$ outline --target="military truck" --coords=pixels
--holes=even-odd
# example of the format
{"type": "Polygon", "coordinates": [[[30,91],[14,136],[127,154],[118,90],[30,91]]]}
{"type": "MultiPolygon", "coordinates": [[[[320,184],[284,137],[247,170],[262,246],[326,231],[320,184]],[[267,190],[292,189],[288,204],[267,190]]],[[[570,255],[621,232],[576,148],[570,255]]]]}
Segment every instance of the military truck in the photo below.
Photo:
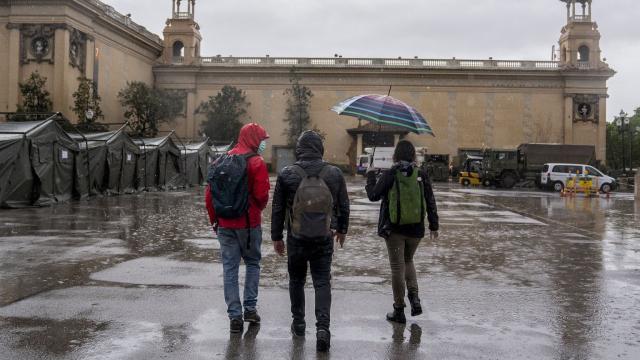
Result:
{"type": "Polygon", "coordinates": [[[429,175],[432,181],[437,182],[444,182],[449,180],[450,174],[450,159],[449,155],[441,154],[426,154],[422,156],[421,162],[421,166],[429,175]]]}
{"type": "Polygon", "coordinates": [[[596,165],[595,147],[591,145],[540,144],[521,144],[516,150],[510,149],[485,149],[483,153],[481,178],[488,184],[506,188],[512,188],[517,185],[521,187],[532,187],[540,184],[540,174],[545,163],[571,163],[596,165]]]}

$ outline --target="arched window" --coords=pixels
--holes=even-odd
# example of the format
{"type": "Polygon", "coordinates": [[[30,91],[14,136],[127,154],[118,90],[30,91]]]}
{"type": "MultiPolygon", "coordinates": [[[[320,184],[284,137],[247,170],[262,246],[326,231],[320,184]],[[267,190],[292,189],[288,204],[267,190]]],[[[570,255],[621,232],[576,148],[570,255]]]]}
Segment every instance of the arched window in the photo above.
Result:
{"type": "Polygon", "coordinates": [[[560,54],[562,63],[567,61],[567,51],[566,47],[562,47],[560,54]]]}
{"type": "Polygon", "coordinates": [[[176,41],[173,45],[173,57],[174,61],[180,61],[183,59],[184,55],[184,44],[180,41],[176,41]]]}
{"type": "Polygon", "coordinates": [[[587,62],[589,61],[589,57],[590,51],[589,47],[583,45],[578,48],[578,61],[587,62]]]}

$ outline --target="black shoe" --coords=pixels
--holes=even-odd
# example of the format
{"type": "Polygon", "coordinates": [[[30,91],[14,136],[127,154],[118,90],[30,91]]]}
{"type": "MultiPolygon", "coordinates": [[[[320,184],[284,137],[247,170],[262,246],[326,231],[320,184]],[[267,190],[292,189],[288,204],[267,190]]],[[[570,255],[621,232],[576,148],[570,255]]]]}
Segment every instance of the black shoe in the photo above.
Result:
{"type": "Polygon", "coordinates": [[[405,324],[406,322],[406,318],[404,312],[404,307],[396,307],[394,304],[394,311],[386,314],[386,319],[389,321],[405,324]]]}
{"type": "Polygon", "coordinates": [[[320,329],[317,331],[316,338],[317,338],[316,349],[319,352],[327,352],[330,348],[330,338],[331,336],[329,331],[324,329],[320,329]]]}
{"type": "Polygon", "coordinates": [[[261,319],[259,315],[258,316],[257,311],[253,310],[255,311],[245,311],[244,314],[244,322],[247,322],[253,324],[259,324],[261,319]]]}
{"type": "Polygon", "coordinates": [[[292,323],[291,326],[291,330],[293,335],[300,337],[304,337],[305,336],[305,332],[306,326],[304,323],[292,323]]]}
{"type": "Polygon", "coordinates": [[[417,316],[422,314],[423,313],[420,300],[418,294],[408,294],[408,296],[411,308],[411,316],[417,316]]]}
{"type": "Polygon", "coordinates": [[[234,318],[230,320],[230,332],[233,333],[242,333],[243,329],[243,322],[242,318],[234,318]]]}

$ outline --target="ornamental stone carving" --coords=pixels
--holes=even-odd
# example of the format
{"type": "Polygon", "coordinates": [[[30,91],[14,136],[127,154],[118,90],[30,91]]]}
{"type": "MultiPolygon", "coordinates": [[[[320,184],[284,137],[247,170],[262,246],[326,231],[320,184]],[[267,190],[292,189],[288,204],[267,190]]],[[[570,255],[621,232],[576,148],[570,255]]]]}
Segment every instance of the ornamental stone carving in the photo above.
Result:
{"type": "Polygon", "coordinates": [[[87,35],[84,33],[75,29],[71,29],[70,37],[69,52],[69,62],[71,66],[78,69],[83,73],[85,72],[86,61],[87,35]]]}
{"type": "Polygon", "coordinates": [[[66,24],[10,24],[6,24],[8,29],[16,29],[20,30],[20,61],[23,65],[32,62],[42,63],[44,62],[54,64],[55,38],[55,29],[66,29],[66,24]]]}
{"type": "Polygon", "coordinates": [[[601,95],[595,94],[574,94],[569,96],[573,98],[573,122],[591,122],[598,124],[600,119],[599,114],[599,102],[601,95]]]}

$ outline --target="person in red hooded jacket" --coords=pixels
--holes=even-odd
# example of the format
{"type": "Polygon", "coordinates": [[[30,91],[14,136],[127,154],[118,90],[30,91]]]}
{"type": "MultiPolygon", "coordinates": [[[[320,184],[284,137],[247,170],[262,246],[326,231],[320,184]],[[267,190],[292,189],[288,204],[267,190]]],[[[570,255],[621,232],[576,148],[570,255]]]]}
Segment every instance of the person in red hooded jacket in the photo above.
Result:
{"type": "Polygon", "coordinates": [[[247,171],[249,198],[248,221],[246,216],[232,219],[228,218],[220,218],[216,216],[211,191],[208,185],[205,194],[205,199],[210,221],[217,233],[220,245],[224,277],[224,294],[228,315],[230,319],[230,331],[234,333],[243,332],[243,306],[244,308],[244,321],[251,323],[259,323],[260,319],[256,310],[260,269],[262,235],[261,224],[261,214],[268,202],[270,185],[268,172],[264,159],[260,155],[266,148],[266,141],[269,137],[265,129],[257,124],[251,123],[242,127],[239,134],[238,143],[228,154],[233,155],[258,154],[247,159],[247,171]],[[239,266],[241,259],[245,262],[246,268],[244,298],[242,305],[240,301],[238,279],[239,266]]]}

